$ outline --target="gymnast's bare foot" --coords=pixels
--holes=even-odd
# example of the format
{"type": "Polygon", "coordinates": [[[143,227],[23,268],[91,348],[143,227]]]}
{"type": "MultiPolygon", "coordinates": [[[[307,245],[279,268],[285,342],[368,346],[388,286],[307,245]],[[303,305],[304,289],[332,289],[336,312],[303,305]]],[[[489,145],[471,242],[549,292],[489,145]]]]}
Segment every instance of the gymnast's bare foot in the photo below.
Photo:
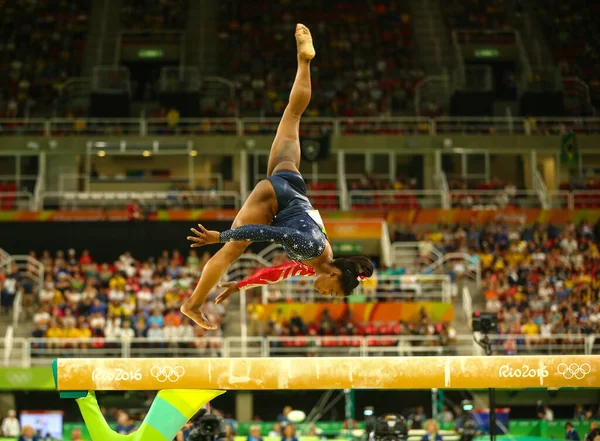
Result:
{"type": "Polygon", "coordinates": [[[315,56],[316,52],[314,48],[311,34],[308,28],[302,24],[298,23],[296,27],[295,35],[297,43],[298,57],[303,60],[308,61],[312,60],[315,56]]]}
{"type": "Polygon", "coordinates": [[[200,307],[195,308],[187,305],[189,304],[185,304],[181,306],[180,311],[186,316],[193,320],[196,324],[205,329],[210,330],[216,330],[218,327],[215,325],[210,323],[208,319],[202,311],[200,307]]]}

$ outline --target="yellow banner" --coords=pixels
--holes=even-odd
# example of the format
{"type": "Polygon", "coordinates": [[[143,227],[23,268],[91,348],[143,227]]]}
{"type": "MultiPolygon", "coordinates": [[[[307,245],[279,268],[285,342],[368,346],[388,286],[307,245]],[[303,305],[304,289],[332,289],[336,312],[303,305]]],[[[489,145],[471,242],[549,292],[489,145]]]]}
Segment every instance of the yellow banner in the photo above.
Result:
{"type": "Polygon", "coordinates": [[[179,389],[268,390],[295,389],[301,390],[324,389],[417,389],[444,388],[448,389],[523,388],[598,387],[600,383],[600,356],[563,355],[559,356],[433,357],[363,357],[247,358],[100,359],[59,359],[57,363],[57,381],[59,390],[146,390],[179,389]]]}

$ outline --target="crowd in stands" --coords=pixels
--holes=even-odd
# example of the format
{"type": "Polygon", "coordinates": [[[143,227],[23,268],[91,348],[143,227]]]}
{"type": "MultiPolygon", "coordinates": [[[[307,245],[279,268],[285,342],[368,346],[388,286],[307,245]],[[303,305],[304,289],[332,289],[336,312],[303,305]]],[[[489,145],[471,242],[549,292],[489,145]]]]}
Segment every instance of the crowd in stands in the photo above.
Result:
{"type": "Polygon", "coordinates": [[[40,110],[48,110],[67,80],[71,77],[79,75],[81,69],[85,40],[88,28],[88,17],[90,2],[82,0],[6,0],[0,6],[0,117],[12,118],[29,116],[40,110]]]}
{"type": "Polygon", "coordinates": [[[512,29],[514,26],[509,21],[507,15],[507,8],[504,0],[495,0],[491,1],[487,0],[451,0],[440,3],[442,7],[447,26],[450,30],[454,29],[469,30],[489,30],[512,29]]]}
{"type": "MultiPolygon", "coordinates": [[[[207,332],[180,315],[179,307],[191,293],[202,268],[208,259],[208,254],[199,257],[193,249],[186,259],[177,251],[170,252],[166,251],[157,258],[139,262],[127,251],[111,264],[95,262],[87,249],[78,254],[72,248],[66,254],[59,250],[54,257],[47,250],[38,256],[32,251],[31,256],[39,259],[45,267],[46,279],[36,298],[25,302],[25,313],[33,318],[34,328],[32,336],[36,338],[61,338],[84,339],[92,337],[116,340],[143,337],[161,347],[165,343],[202,348],[211,347],[210,341],[199,339],[191,341],[198,337],[217,337],[222,335],[222,330],[207,332]],[[33,313],[33,304],[36,300],[39,308],[33,313]]],[[[225,306],[207,302],[204,307],[205,314],[215,323],[222,324],[225,306]]],[[[3,280],[3,293],[12,286],[7,281],[17,286],[20,280],[27,281],[18,272],[14,271],[3,280]]],[[[76,342],[68,347],[103,347],[104,342],[76,342]]],[[[9,308],[10,302],[2,302],[3,308],[9,308]]],[[[61,347],[49,344],[43,347],[61,347]]]]}
{"type": "Polygon", "coordinates": [[[290,3],[284,0],[248,3],[229,0],[219,2],[220,16],[218,35],[220,50],[220,72],[230,72],[236,82],[240,114],[280,116],[287,102],[290,85],[295,75],[296,65],[296,45],[293,35],[296,22],[309,23],[316,46],[318,61],[312,68],[313,95],[306,116],[372,116],[397,113],[409,110],[416,83],[424,77],[424,71],[413,63],[412,23],[410,14],[405,5],[397,2],[380,2],[376,4],[339,0],[324,2],[301,0],[294,3],[294,14],[290,14],[290,3]]]}
{"type": "Polygon", "coordinates": [[[518,207],[517,190],[515,184],[503,182],[497,178],[488,181],[452,180],[449,183],[451,203],[453,207],[469,209],[480,208],[513,208],[518,207]]]}
{"type": "Polygon", "coordinates": [[[124,30],[133,31],[177,30],[181,31],[185,28],[187,5],[187,1],[175,0],[124,0],[122,11],[122,24],[124,30]]]}
{"type": "Polygon", "coordinates": [[[598,295],[600,283],[600,253],[598,245],[600,238],[600,221],[595,226],[583,221],[577,225],[571,223],[562,228],[552,225],[535,224],[531,225],[496,223],[485,225],[439,225],[433,232],[398,231],[396,239],[407,240],[427,240],[444,252],[465,252],[469,257],[467,263],[458,264],[454,269],[456,278],[464,275],[468,265],[481,265],[483,289],[486,294],[486,310],[498,313],[501,350],[508,354],[515,354],[517,345],[525,344],[529,347],[542,344],[563,344],[565,351],[578,351],[582,348],[568,345],[581,344],[584,336],[600,332],[600,299],[598,295]],[[507,334],[518,334],[522,337],[503,340],[501,336],[507,334]]]}
{"type": "Polygon", "coordinates": [[[552,49],[552,53],[563,77],[576,77],[585,81],[590,87],[593,102],[598,100],[600,89],[600,54],[598,50],[600,42],[600,28],[595,18],[600,12],[600,7],[597,3],[580,1],[562,2],[555,0],[545,0],[534,3],[536,16],[552,49]]]}

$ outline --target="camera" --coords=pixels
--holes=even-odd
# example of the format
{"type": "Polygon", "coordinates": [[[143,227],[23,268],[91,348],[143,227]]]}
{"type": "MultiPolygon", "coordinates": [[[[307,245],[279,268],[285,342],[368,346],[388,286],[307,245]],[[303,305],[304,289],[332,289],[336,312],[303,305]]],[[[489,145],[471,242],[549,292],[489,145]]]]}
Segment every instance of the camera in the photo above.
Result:
{"type": "Polygon", "coordinates": [[[374,441],[390,441],[407,440],[408,426],[404,417],[398,414],[384,414],[376,419],[374,431],[374,441]]]}
{"type": "Polygon", "coordinates": [[[475,332],[480,332],[484,334],[488,334],[492,332],[496,332],[498,329],[498,321],[496,313],[480,312],[474,312],[472,315],[472,330],[475,332]]]}
{"type": "Polygon", "coordinates": [[[209,414],[205,414],[194,420],[192,429],[190,431],[188,438],[189,441],[213,441],[226,438],[226,436],[224,419],[215,415],[209,414]]]}
{"type": "Polygon", "coordinates": [[[478,424],[474,417],[472,413],[473,407],[474,409],[473,403],[469,400],[464,400],[461,402],[461,406],[464,413],[460,418],[460,426],[459,430],[460,436],[460,441],[472,441],[479,433],[479,429],[478,424]]]}

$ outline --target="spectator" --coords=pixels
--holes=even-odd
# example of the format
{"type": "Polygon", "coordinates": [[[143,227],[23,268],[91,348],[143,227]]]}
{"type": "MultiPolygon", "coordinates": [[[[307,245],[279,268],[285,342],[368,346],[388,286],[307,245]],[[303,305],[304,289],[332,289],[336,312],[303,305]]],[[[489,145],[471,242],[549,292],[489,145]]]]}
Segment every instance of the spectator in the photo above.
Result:
{"type": "Polygon", "coordinates": [[[74,428],[71,432],[71,441],[83,441],[81,429],[77,428],[74,428]]]}
{"type": "Polygon", "coordinates": [[[117,418],[117,424],[115,428],[115,432],[122,435],[126,435],[131,433],[135,431],[136,429],[135,425],[126,412],[120,411],[117,418]]]}
{"type": "Polygon", "coordinates": [[[565,434],[565,440],[576,441],[580,441],[580,437],[578,433],[574,428],[573,424],[571,422],[567,422],[565,426],[566,431],[565,434]]]}
{"type": "Polygon", "coordinates": [[[418,406],[415,413],[413,414],[411,418],[413,422],[413,429],[419,430],[422,429],[424,422],[425,424],[426,418],[425,412],[423,406],[418,406]]]}
{"type": "Polygon", "coordinates": [[[283,435],[281,439],[281,441],[298,441],[298,439],[295,435],[295,431],[296,431],[294,424],[289,423],[284,426],[283,431],[283,435]]]}
{"type": "Polygon", "coordinates": [[[273,438],[280,437],[282,436],[281,423],[278,422],[274,424],[271,430],[268,435],[269,438],[273,438]]]}
{"type": "Polygon", "coordinates": [[[554,419],[554,414],[552,410],[548,405],[543,405],[542,410],[538,413],[538,417],[542,420],[547,421],[553,421],[554,419]]]}
{"type": "Polygon", "coordinates": [[[288,414],[294,409],[290,406],[285,406],[282,411],[282,413],[278,415],[277,420],[279,423],[286,424],[291,422],[288,418],[288,414]]]}
{"type": "Polygon", "coordinates": [[[3,436],[9,438],[13,438],[18,436],[21,430],[19,421],[16,415],[16,411],[12,409],[8,411],[7,416],[3,419],[2,424],[2,430],[3,436]]]}
{"type": "Polygon", "coordinates": [[[577,421],[582,421],[586,419],[586,412],[583,406],[581,405],[576,405],[574,413],[573,419],[577,421]]]}
{"type": "Polygon", "coordinates": [[[429,419],[431,420],[427,420],[426,427],[427,432],[421,439],[421,441],[443,441],[443,439],[439,432],[439,426],[437,421],[433,419],[429,419]]]}
{"type": "Polygon", "coordinates": [[[447,423],[452,422],[455,420],[454,414],[452,412],[447,405],[443,405],[442,421],[447,423]]]}
{"type": "Polygon", "coordinates": [[[591,421],[589,426],[589,430],[586,434],[584,438],[584,441],[594,441],[596,440],[592,440],[592,435],[598,431],[598,422],[596,421],[591,421]]]}
{"type": "Polygon", "coordinates": [[[147,335],[148,340],[156,342],[161,342],[165,340],[163,329],[159,327],[158,323],[154,322],[154,324],[153,322],[148,330],[147,335]]]}
{"type": "Polygon", "coordinates": [[[18,441],[41,441],[39,437],[36,435],[34,430],[32,426],[28,425],[27,425],[23,427],[21,434],[18,439],[18,441]]]}
{"type": "Polygon", "coordinates": [[[261,429],[259,425],[252,425],[250,428],[249,434],[247,438],[247,441],[263,441],[263,439],[261,435],[261,429]]]}

